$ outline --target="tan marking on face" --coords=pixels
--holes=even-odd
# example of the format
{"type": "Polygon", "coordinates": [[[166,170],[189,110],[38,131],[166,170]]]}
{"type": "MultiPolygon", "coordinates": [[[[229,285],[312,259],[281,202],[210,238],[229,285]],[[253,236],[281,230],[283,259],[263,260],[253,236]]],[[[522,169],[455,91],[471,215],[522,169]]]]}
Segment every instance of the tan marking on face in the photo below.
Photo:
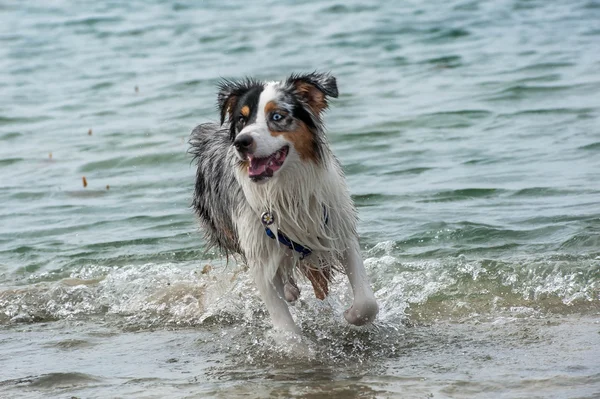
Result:
{"type": "Polygon", "coordinates": [[[325,96],[321,91],[314,86],[308,83],[304,82],[298,82],[296,85],[296,89],[300,95],[304,97],[315,114],[319,115],[322,110],[328,106],[325,96]]]}
{"type": "Polygon", "coordinates": [[[301,121],[297,121],[298,127],[292,131],[287,131],[275,132],[271,131],[271,135],[274,137],[282,136],[286,141],[291,142],[302,160],[309,160],[317,163],[317,155],[314,150],[314,142],[315,138],[308,128],[305,123],[301,121]]]}
{"type": "Polygon", "coordinates": [[[265,114],[267,114],[277,109],[278,108],[277,104],[273,101],[270,101],[265,105],[264,110],[265,114]]]}
{"type": "Polygon", "coordinates": [[[243,116],[247,118],[250,114],[250,108],[246,105],[245,105],[241,108],[240,112],[243,116]]]}

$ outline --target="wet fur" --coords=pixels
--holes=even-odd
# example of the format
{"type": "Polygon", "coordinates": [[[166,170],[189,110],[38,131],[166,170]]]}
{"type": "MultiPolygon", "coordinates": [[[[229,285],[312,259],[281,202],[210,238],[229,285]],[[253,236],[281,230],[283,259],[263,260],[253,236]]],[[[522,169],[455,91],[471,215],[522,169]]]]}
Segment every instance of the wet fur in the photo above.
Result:
{"type": "MultiPolygon", "coordinates": [[[[292,277],[296,266],[303,275],[312,276],[315,270],[323,269],[326,280],[330,279],[332,270],[339,270],[343,252],[348,238],[355,236],[356,214],[344,181],[340,165],[329,151],[322,155],[326,167],[297,160],[277,185],[258,185],[250,181],[239,172],[243,167],[236,158],[229,136],[228,126],[220,127],[214,124],[202,124],[192,131],[191,143],[198,166],[193,204],[204,231],[207,243],[227,254],[240,254],[245,261],[266,259],[275,254],[283,262],[282,277],[292,277]],[[294,254],[276,241],[266,236],[259,216],[268,209],[276,215],[276,223],[271,227],[274,231],[278,228],[295,241],[311,248],[314,252],[305,260],[295,259],[294,254]],[[324,223],[324,208],[328,216],[328,223],[324,223]]],[[[262,266],[265,279],[272,279],[279,267],[275,262],[262,266]]],[[[320,290],[327,290],[325,282],[319,280],[318,286],[320,290]]]]}
{"type": "MultiPolygon", "coordinates": [[[[221,84],[218,100],[222,126],[209,123],[199,125],[193,130],[190,141],[192,153],[197,163],[197,171],[193,207],[204,230],[207,243],[227,254],[238,254],[248,264],[261,293],[273,291],[274,286],[280,298],[294,299],[295,279],[300,275],[306,276],[312,282],[316,297],[324,299],[328,292],[328,283],[334,270],[346,270],[347,261],[357,263],[358,243],[356,231],[356,212],[345,182],[341,166],[330,150],[322,124],[322,111],[327,107],[326,96],[338,96],[334,77],[326,74],[291,75],[285,82],[263,83],[248,79],[240,82],[226,81],[221,84]],[[301,139],[293,132],[279,137],[273,134],[273,122],[266,122],[271,130],[271,137],[263,134],[265,143],[288,142],[290,150],[284,165],[271,180],[263,184],[257,184],[248,178],[248,164],[241,159],[233,144],[237,135],[258,126],[257,118],[265,118],[262,101],[270,94],[275,95],[279,104],[294,117],[285,119],[289,130],[301,125],[311,136],[304,135],[302,146],[296,141],[301,139]],[[274,231],[281,230],[293,240],[312,249],[313,253],[304,260],[299,260],[298,255],[266,235],[260,217],[265,210],[275,214],[275,224],[269,227],[274,231]],[[307,158],[305,152],[313,156],[307,158]]],[[[278,314],[285,311],[275,296],[262,295],[275,322],[278,314]]],[[[363,276],[355,290],[368,299],[372,310],[372,292],[360,282],[367,279],[363,269],[354,274],[363,276]]],[[[293,322],[279,322],[279,327],[294,330],[293,322]]]]}

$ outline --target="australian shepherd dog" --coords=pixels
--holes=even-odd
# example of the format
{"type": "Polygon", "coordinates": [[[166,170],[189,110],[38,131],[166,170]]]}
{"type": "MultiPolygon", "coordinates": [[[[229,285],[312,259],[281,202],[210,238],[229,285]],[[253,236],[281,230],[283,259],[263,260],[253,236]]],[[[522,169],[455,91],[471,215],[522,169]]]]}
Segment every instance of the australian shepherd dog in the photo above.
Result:
{"type": "Polygon", "coordinates": [[[348,277],[354,296],[353,304],[344,314],[346,320],[355,326],[370,323],[378,314],[378,307],[362,261],[356,228],[357,216],[340,164],[330,149],[323,124],[323,115],[328,105],[328,99],[338,97],[336,78],[326,73],[292,74],[284,81],[261,82],[253,79],[237,81],[223,80],[220,85],[217,101],[220,114],[220,125],[211,123],[201,124],[193,130],[190,142],[197,166],[193,207],[206,234],[207,244],[216,247],[226,254],[238,254],[248,266],[275,328],[300,333],[287,307],[301,295],[296,282],[302,275],[311,282],[317,299],[325,299],[334,272],[342,272],[348,277]]]}

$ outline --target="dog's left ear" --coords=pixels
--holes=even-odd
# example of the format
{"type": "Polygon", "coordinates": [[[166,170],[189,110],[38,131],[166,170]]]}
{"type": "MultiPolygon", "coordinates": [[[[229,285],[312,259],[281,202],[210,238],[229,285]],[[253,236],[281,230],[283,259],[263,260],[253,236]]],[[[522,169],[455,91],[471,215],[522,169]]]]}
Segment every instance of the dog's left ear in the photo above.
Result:
{"type": "Polygon", "coordinates": [[[320,73],[314,72],[309,74],[293,74],[288,78],[287,83],[293,87],[296,91],[308,104],[317,116],[328,106],[327,97],[338,98],[338,89],[335,77],[328,73],[320,73]]]}

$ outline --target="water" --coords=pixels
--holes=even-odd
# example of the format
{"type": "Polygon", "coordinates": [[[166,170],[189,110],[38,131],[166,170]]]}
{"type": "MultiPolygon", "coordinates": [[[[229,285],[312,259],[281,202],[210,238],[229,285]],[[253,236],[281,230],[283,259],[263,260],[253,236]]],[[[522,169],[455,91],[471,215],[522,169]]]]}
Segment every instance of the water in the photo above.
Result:
{"type": "Polygon", "coordinates": [[[4,2],[0,7],[0,356],[0,397],[282,397],[329,398],[524,397],[600,397],[600,5],[597,1],[393,2],[378,5],[355,1],[263,2],[259,5],[232,0],[195,2],[4,2]],[[283,78],[291,71],[331,70],[337,77],[341,95],[327,114],[330,141],[344,168],[362,219],[359,226],[366,266],[382,308],[376,325],[358,330],[343,323],[342,311],[351,301],[345,281],[339,278],[327,303],[318,302],[305,282],[301,302],[292,310],[305,335],[300,343],[274,333],[245,267],[205,250],[190,208],[195,173],[186,145],[189,133],[198,123],[217,120],[215,90],[219,77],[283,78]]]}

